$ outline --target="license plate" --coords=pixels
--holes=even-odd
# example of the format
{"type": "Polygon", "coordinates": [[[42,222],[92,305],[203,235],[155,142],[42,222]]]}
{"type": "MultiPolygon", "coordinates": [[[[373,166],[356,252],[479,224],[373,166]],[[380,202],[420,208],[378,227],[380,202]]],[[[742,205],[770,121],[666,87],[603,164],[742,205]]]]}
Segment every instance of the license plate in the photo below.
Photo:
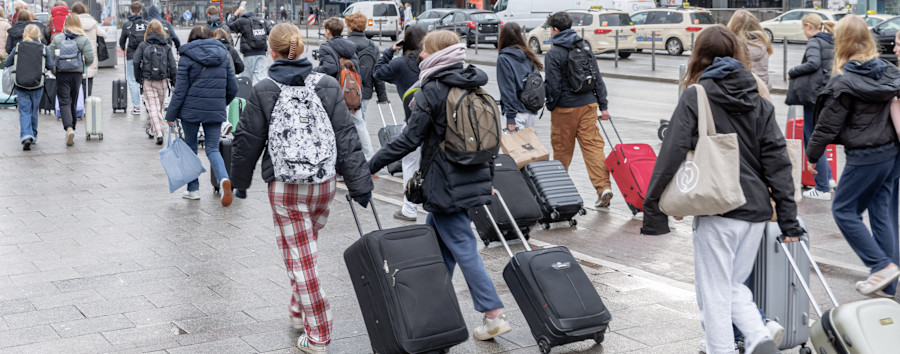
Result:
{"type": "Polygon", "coordinates": [[[614,40],[624,41],[628,40],[628,36],[616,36],[618,37],[614,37],[614,40]]]}
{"type": "Polygon", "coordinates": [[[487,40],[497,40],[497,36],[485,36],[484,39],[487,40]]]}

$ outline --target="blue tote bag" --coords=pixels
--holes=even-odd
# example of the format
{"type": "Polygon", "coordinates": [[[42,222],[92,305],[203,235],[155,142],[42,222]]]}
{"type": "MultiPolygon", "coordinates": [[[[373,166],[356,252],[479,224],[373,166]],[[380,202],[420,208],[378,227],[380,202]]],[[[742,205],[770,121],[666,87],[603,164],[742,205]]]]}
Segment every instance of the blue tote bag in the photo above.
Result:
{"type": "Polygon", "coordinates": [[[173,136],[172,132],[174,128],[170,127],[166,146],[159,151],[160,159],[162,165],[168,177],[170,193],[174,192],[183,186],[196,179],[203,173],[206,172],[199,157],[191,149],[177,134],[173,136]]]}

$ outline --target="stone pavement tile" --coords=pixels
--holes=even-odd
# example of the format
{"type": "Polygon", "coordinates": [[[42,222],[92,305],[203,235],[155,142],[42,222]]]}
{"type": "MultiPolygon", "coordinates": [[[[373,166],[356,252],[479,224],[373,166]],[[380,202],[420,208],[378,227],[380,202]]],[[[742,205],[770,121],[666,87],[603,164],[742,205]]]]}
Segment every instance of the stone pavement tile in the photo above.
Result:
{"type": "Polygon", "coordinates": [[[7,315],[26,312],[31,312],[35,309],[31,302],[26,298],[18,299],[0,302],[0,317],[7,315]]]}
{"type": "Polygon", "coordinates": [[[269,306],[244,310],[243,312],[259,322],[264,322],[272,320],[279,320],[288,321],[288,312],[285,306],[280,306],[273,305],[269,306]]]}
{"type": "Polygon", "coordinates": [[[667,322],[680,321],[686,324],[692,322],[699,322],[699,317],[691,313],[683,313],[659,304],[653,304],[647,306],[635,307],[615,312],[613,316],[617,319],[622,319],[636,324],[639,326],[648,325],[660,322],[667,322]]]}
{"type": "Polygon", "coordinates": [[[209,353],[213,354],[226,353],[244,353],[255,352],[254,348],[239,338],[230,338],[212,342],[204,343],[183,347],[168,349],[167,352],[171,354],[192,354],[209,353]]]}
{"type": "Polygon", "coordinates": [[[188,274],[182,273],[177,267],[166,267],[162,268],[146,269],[136,271],[119,273],[116,276],[123,281],[127,283],[132,283],[152,281],[174,278],[186,278],[188,274]]]}
{"type": "Polygon", "coordinates": [[[67,305],[76,305],[103,301],[106,299],[95,290],[89,289],[87,290],[41,296],[31,297],[29,299],[36,309],[41,310],[67,305]]]}
{"type": "Polygon", "coordinates": [[[64,321],[68,321],[85,318],[75,306],[65,306],[61,307],[53,308],[43,310],[39,310],[2,316],[10,328],[25,328],[32,327],[64,321]]]}
{"type": "Polygon", "coordinates": [[[116,284],[109,286],[97,288],[97,289],[102,295],[108,299],[122,298],[143,295],[162,293],[169,293],[173,291],[161,281],[150,281],[146,282],[136,281],[132,283],[129,283],[119,280],[116,284]]]}
{"type": "Polygon", "coordinates": [[[185,346],[216,341],[225,338],[234,338],[255,333],[246,326],[248,325],[240,325],[230,326],[204,330],[196,333],[184,333],[174,338],[181,346],[185,346]]]}
{"type": "Polygon", "coordinates": [[[119,314],[108,316],[82,319],[73,321],[52,323],[52,326],[62,338],[73,337],[102,332],[135,327],[135,324],[123,315],[119,314]]]}
{"type": "Polygon", "coordinates": [[[14,286],[10,280],[10,283],[6,285],[0,286],[0,301],[4,301],[43,295],[59,293],[59,291],[53,283],[39,283],[21,286],[14,286]]]}
{"type": "Polygon", "coordinates": [[[112,347],[106,339],[101,334],[91,334],[84,336],[60,339],[5,349],[0,350],[0,353],[63,353],[91,353],[106,352],[112,347]]]}
{"type": "Polygon", "coordinates": [[[120,298],[96,302],[75,305],[86,318],[98,317],[129,312],[134,312],[154,308],[154,305],[142,296],[137,296],[126,298],[120,298]]]}
{"type": "Polygon", "coordinates": [[[38,272],[41,271],[35,265],[31,263],[26,261],[24,262],[18,259],[13,260],[0,262],[0,276],[4,276],[38,272]]]}
{"type": "Polygon", "coordinates": [[[128,318],[131,322],[138,326],[145,326],[154,325],[162,323],[170,323],[179,320],[185,320],[204,317],[207,315],[192,305],[179,305],[169,307],[155,308],[125,313],[124,316],[128,318]]]}
{"type": "Polygon", "coordinates": [[[113,345],[121,345],[126,344],[129,346],[151,345],[158,342],[163,342],[178,335],[179,331],[177,327],[171,323],[165,323],[156,325],[139,327],[103,332],[103,336],[113,345]]]}
{"type": "MultiPolygon", "coordinates": [[[[59,256],[51,259],[37,260],[33,262],[41,271],[48,271],[58,269],[70,269],[76,267],[95,265],[101,262],[91,254],[86,254],[83,252],[76,253],[62,252],[57,252],[59,256]]],[[[72,249],[84,250],[83,244],[79,243],[80,244],[72,249]]],[[[60,281],[64,279],[56,279],[60,281]]]]}
{"type": "Polygon", "coordinates": [[[663,346],[687,339],[696,338],[694,341],[694,349],[696,348],[696,344],[701,338],[703,334],[693,330],[694,326],[691,326],[690,323],[683,320],[676,320],[667,322],[655,322],[640,326],[617,331],[617,333],[646,345],[653,347],[663,346]]]}
{"type": "Polygon", "coordinates": [[[54,329],[48,325],[44,325],[36,327],[13,329],[11,330],[0,332],[0,348],[12,347],[57,339],[60,337],[54,329]]]}
{"type": "Polygon", "coordinates": [[[130,261],[106,262],[94,265],[89,265],[73,267],[75,271],[83,277],[89,277],[94,276],[115,274],[120,273],[137,271],[145,268],[137,263],[138,262],[128,260],[130,261]]]}
{"type": "Polygon", "coordinates": [[[224,298],[206,286],[200,285],[195,286],[192,284],[186,283],[172,287],[171,282],[168,286],[174,290],[170,292],[144,295],[144,297],[153,303],[156,307],[167,307],[198,302],[198,300],[207,301],[223,300],[224,298]]]}
{"type": "Polygon", "coordinates": [[[256,255],[239,257],[235,257],[235,261],[250,269],[274,266],[277,267],[284,267],[284,260],[280,257],[273,257],[270,255],[260,255],[256,255]]]}
{"type": "Polygon", "coordinates": [[[230,313],[219,313],[213,316],[204,317],[186,320],[179,320],[173,321],[177,326],[188,333],[197,333],[214,329],[243,325],[256,322],[253,318],[242,312],[232,312],[230,313]]]}
{"type": "Polygon", "coordinates": [[[258,295],[249,292],[245,292],[238,297],[207,301],[204,299],[196,299],[192,304],[206,314],[212,316],[217,316],[236,311],[242,311],[248,309],[257,308],[272,305],[258,295]]]}
{"type": "Polygon", "coordinates": [[[61,268],[52,270],[12,275],[9,278],[17,285],[26,285],[42,283],[48,283],[59,280],[64,280],[82,277],[71,268],[61,268]]]}
{"type": "MultiPolygon", "coordinates": [[[[287,349],[293,347],[296,340],[299,335],[298,332],[285,325],[282,329],[266,332],[243,336],[240,338],[245,342],[252,346],[256,351],[263,352],[268,352],[281,349],[287,349]]],[[[341,345],[334,339],[328,349],[338,354],[338,349],[350,349],[348,348],[340,348],[341,345]]],[[[364,341],[367,347],[369,343],[367,337],[357,337],[360,341],[364,341]]]]}

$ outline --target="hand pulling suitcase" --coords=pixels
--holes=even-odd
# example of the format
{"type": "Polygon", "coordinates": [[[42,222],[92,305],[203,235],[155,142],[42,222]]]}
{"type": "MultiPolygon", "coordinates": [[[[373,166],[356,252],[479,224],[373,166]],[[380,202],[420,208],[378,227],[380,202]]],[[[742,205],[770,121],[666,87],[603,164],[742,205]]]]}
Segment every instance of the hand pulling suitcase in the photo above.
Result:
{"type": "MultiPolygon", "coordinates": [[[[612,317],[592,283],[577,261],[566,247],[558,246],[536,250],[532,249],[523,235],[517,230],[517,234],[527,251],[513,254],[505,238],[499,238],[511,259],[504,269],[503,278],[522,312],[537,343],[541,352],[545,354],[550,353],[552,347],[579,341],[593,339],[597,344],[602,343],[612,317]]],[[[513,217],[501,194],[496,192],[499,203],[509,219],[513,217]]],[[[483,206],[486,215],[494,226],[496,233],[500,231],[488,206],[483,206]]]]}
{"type": "MultiPolygon", "coordinates": [[[[810,339],[812,350],[801,350],[801,354],[857,354],[896,353],[900,345],[900,305],[892,299],[881,298],[858,301],[843,305],[839,304],[805,243],[799,244],[823,285],[834,307],[823,313],[816,302],[812,301],[813,308],[821,319],[812,323],[810,330],[810,339]]],[[[779,241],[796,275],[801,273],[793,256],[789,253],[785,244],[779,241]]],[[[802,287],[810,299],[814,299],[807,282],[798,278],[802,287]]]]}
{"type": "MultiPolygon", "coordinates": [[[[803,139],[803,130],[804,118],[801,116],[787,120],[786,139],[803,139]]],[[[837,163],[837,148],[835,144],[830,144],[826,146],[825,155],[828,161],[831,171],[832,178],[836,181],[838,176],[837,163]]],[[[802,177],[801,182],[803,186],[812,187],[816,185],[814,175],[804,167],[802,173],[802,177]]],[[[806,156],[805,151],[805,144],[803,144],[803,156],[806,156]]]]}
{"type": "Polygon", "coordinates": [[[123,113],[127,111],[127,82],[124,78],[122,79],[117,79],[112,82],[112,108],[114,113],[118,110],[122,110],[123,113]]]}
{"type": "Polygon", "coordinates": [[[572,218],[577,214],[583,216],[586,212],[583,207],[583,201],[574,183],[559,160],[551,160],[549,161],[537,161],[529,164],[521,171],[526,178],[526,182],[541,207],[542,216],[539,221],[543,229],[549,229],[550,223],[568,220],[573,227],[578,223],[572,218]]]}
{"type": "MultiPolygon", "coordinates": [[[[219,145],[219,150],[221,154],[225,165],[226,171],[230,179],[231,173],[232,152],[233,140],[233,135],[224,135],[220,136],[219,145]]],[[[220,193],[219,178],[215,176],[215,172],[211,169],[210,174],[210,180],[212,185],[214,189],[214,193],[220,193]]]]}
{"type": "MultiPolygon", "coordinates": [[[[749,287],[753,295],[753,300],[765,314],[767,319],[776,321],[785,328],[785,336],[782,343],[776,343],[782,351],[799,346],[804,347],[809,337],[809,299],[799,286],[799,281],[794,273],[785,271],[790,267],[788,260],[784,255],[779,240],[782,234],[780,227],[774,222],[768,222],[765,231],[750,278],[749,287]]],[[[799,267],[802,271],[804,281],[809,282],[809,258],[799,257],[801,251],[798,243],[790,243],[787,247],[795,259],[799,262],[799,267]]],[[[808,244],[810,238],[806,234],[801,237],[801,242],[808,244]]],[[[800,220],[801,227],[805,228],[805,224],[800,220]]]]}
{"type": "Polygon", "coordinates": [[[634,215],[643,211],[643,204],[656,161],[657,157],[652,147],[647,144],[624,144],[612,120],[608,120],[620,142],[619,144],[612,144],[602,124],[602,120],[598,119],[598,123],[606,138],[606,142],[612,146],[612,150],[607,157],[605,161],[610,173],[618,186],[620,191],[628,206],[634,215]]]}
{"type": "Polygon", "coordinates": [[[84,115],[84,121],[86,140],[90,140],[92,136],[98,136],[99,140],[103,140],[103,125],[102,102],[100,97],[90,96],[85,100],[84,115]]]}
{"type": "MultiPolygon", "coordinates": [[[[394,124],[390,126],[386,124],[381,106],[382,105],[376,103],[383,125],[383,128],[379,129],[378,134],[379,142],[382,148],[395,139],[401,134],[404,128],[404,125],[398,125],[392,108],[389,104],[387,105],[390,111],[392,118],[394,124]]],[[[402,161],[396,161],[389,164],[387,167],[388,172],[392,175],[396,173],[402,173],[402,161]]]]}
{"type": "Polygon", "coordinates": [[[467,340],[469,336],[449,274],[443,260],[434,230],[428,225],[415,225],[383,230],[374,203],[370,202],[379,230],[364,235],[353,202],[348,193],[347,199],[350,203],[352,214],[362,237],[345,250],[344,257],[364,320],[372,350],[378,354],[447,352],[450,348],[467,340]]]}
{"type": "Polygon", "coordinates": [[[237,78],[238,87],[238,91],[236,97],[245,99],[249,99],[252,92],[252,87],[253,87],[251,79],[247,77],[239,76],[237,78]]]}
{"type": "MultiPolygon", "coordinates": [[[[542,216],[540,206],[531,194],[528,186],[515,161],[511,156],[500,154],[495,160],[493,184],[495,190],[511,198],[511,205],[510,209],[515,217],[515,223],[527,239],[531,228],[542,216]]],[[[498,241],[499,237],[489,219],[482,208],[474,208],[469,210],[469,215],[475,226],[478,234],[486,246],[491,242],[498,241]]],[[[512,240],[518,238],[512,229],[514,224],[510,220],[500,209],[500,203],[495,193],[489,206],[492,215],[496,215],[496,220],[506,240],[512,240]]]]}

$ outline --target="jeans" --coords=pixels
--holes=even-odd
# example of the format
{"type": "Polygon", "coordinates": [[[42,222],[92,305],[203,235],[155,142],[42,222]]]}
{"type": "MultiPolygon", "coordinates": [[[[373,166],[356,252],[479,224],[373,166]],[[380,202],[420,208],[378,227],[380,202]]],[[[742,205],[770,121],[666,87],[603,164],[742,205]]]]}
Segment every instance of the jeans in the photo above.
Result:
{"type": "Polygon", "coordinates": [[[247,77],[251,79],[253,86],[261,80],[267,77],[268,60],[266,55],[252,55],[250,56],[244,56],[243,59],[245,66],[245,70],[240,74],[244,77],[247,77]]]}
{"type": "Polygon", "coordinates": [[[133,60],[129,59],[126,62],[126,77],[128,84],[133,109],[140,109],[141,103],[140,84],[136,81],[133,64],[133,60]]]}
{"type": "MultiPolygon", "coordinates": [[[[832,208],[833,217],[846,240],[857,255],[873,273],[882,269],[891,263],[900,264],[898,246],[898,193],[898,178],[900,178],[900,154],[894,158],[883,162],[867,165],[846,165],[841,176],[842,181],[835,192],[832,208]],[[862,221],[862,212],[868,210],[871,232],[862,221]]],[[[896,292],[897,282],[893,282],[882,291],[893,296],[896,292]]]]}
{"type": "Polygon", "coordinates": [[[59,101],[60,113],[64,129],[72,128],[74,130],[76,127],[76,119],[77,101],[79,90],[82,84],[82,73],[77,72],[75,73],[62,72],[56,74],[57,82],[57,97],[59,101]]]}
{"type": "MultiPolygon", "coordinates": [[[[816,165],[816,170],[818,173],[814,176],[816,185],[815,189],[821,192],[830,192],[831,190],[829,183],[832,178],[832,172],[825,153],[819,159],[816,165]]],[[[804,113],[803,140],[804,147],[807,144],[814,131],[815,126],[813,123],[814,119],[815,105],[803,105],[804,113]]]]}
{"type": "Polygon", "coordinates": [[[429,213],[425,222],[437,231],[439,244],[445,264],[451,277],[457,264],[459,265],[469,288],[476,312],[485,312],[504,307],[499,297],[492,281],[477,250],[476,238],[470,225],[471,221],[466,211],[448,214],[438,213],[429,213]]]}
{"type": "Polygon", "coordinates": [[[20,88],[16,88],[16,96],[17,94],[20,128],[20,142],[24,142],[27,138],[36,139],[37,135],[38,117],[40,101],[43,93],[43,88],[31,90],[27,90],[20,88]]]}
{"type": "MultiPolygon", "coordinates": [[[[202,127],[204,131],[205,139],[205,149],[212,171],[218,178],[219,184],[224,178],[229,178],[223,158],[219,150],[220,130],[222,123],[203,123],[202,127]]],[[[184,140],[195,154],[198,148],[198,134],[201,124],[182,121],[184,136],[184,140]]],[[[199,190],[199,180],[195,180],[188,183],[187,191],[195,191],[199,190]]]]}
{"type": "Polygon", "coordinates": [[[355,114],[351,113],[352,120],[357,131],[362,150],[366,159],[367,160],[371,159],[374,155],[371,138],[368,132],[366,121],[366,107],[370,100],[361,100],[361,109],[357,112],[355,114]]]}

